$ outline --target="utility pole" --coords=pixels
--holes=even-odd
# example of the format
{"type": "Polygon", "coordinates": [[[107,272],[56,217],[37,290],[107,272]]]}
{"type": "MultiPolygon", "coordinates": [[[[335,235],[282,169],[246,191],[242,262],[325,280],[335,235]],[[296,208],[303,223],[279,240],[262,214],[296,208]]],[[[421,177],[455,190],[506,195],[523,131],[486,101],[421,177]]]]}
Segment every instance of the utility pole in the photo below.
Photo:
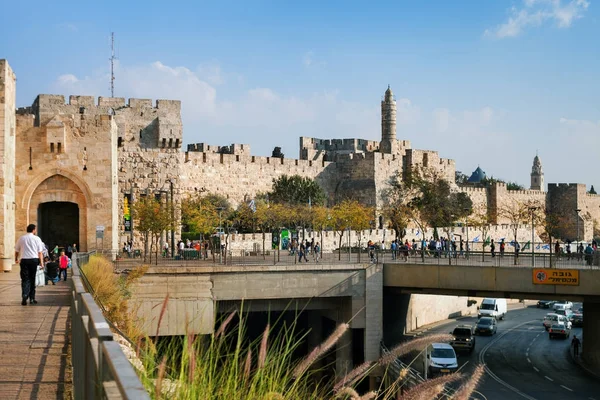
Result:
{"type": "Polygon", "coordinates": [[[111,72],[110,83],[111,97],[114,97],[114,82],[115,78],[114,73],[114,61],[117,59],[115,55],[114,42],[114,32],[111,32],[111,58],[109,59],[111,64],[111,72]]]}

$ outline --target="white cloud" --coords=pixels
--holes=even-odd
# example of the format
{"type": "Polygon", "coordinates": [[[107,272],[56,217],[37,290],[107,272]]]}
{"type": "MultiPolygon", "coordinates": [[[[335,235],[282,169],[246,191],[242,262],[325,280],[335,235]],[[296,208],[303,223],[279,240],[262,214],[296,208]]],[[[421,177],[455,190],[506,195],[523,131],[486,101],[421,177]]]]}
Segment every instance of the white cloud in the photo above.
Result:
{"type": "Polygon", "coordinates": [[[328,64],[324,61],[317,59],[314,52],[312,51],[308,51],[303,55],[302,60],[302,64],[307,68],[323,67],[324,66],[328,64]]]}
{"type": "Polygon", "coordinates": [[[78,31],[78,27],[75,24],[71,23],[62,23],[57,25],[57,27],[60,29],[67,30],[71,32],[76,32],[78,31]]]}
{"type": "Polygon", "coordinates": [[[487,29],[484,33],[485,36],[499,38],[515,37],[521,34],[526,28],[539,26],[547,22],[553,22],[558,28],[569,28],[576,19],[582,18],[589,5],[588,0],[524,0],[521,7],[512,7],[510,10],[510,15],[507,21],[492,29],[487,29]]]}

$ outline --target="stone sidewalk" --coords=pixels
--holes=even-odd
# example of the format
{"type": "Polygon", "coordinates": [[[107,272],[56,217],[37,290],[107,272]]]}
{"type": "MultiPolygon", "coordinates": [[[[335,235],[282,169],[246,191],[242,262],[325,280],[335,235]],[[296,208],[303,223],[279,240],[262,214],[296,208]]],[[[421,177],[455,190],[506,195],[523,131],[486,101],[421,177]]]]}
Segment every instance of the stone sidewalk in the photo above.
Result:
{"type": "Polygon", "coordinates": [[[56,286],[51,285],[37,288],[36,295],[37,305],[21,306],[21,284],[18,266],[14,266],[11,272],[0,272],[0,399],[71,399],[72,374],[70,362],[70,280],[57,282],[56,286]]]}

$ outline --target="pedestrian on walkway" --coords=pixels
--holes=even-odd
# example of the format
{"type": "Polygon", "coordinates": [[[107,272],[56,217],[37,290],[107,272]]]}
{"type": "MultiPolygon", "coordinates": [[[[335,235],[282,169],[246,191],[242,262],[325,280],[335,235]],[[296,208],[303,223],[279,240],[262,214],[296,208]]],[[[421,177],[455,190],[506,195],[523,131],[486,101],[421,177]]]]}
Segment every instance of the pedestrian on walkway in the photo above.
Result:
{"type": "Polygon", "coordinates": [[[579,339],[575,334],[574,336],[571,343],[572,346],[574,351],[574,356],[577,357],[579,356],[579,348],[581,344],[580,340],[579,339]]]}
{"type": "Polygon", "coordinates": [[[37,304],[35,297],[35,280],[38,267],[42,263],[43,257],[43,244],[40,238],[36,235],[37,231],[35,224],[29,224],[26,229],[27,233],[19,238],[15,247],[15,262],[20,264],[20,272],[22,291],[22,305],[26,305],[28,298],[31,304],[37,304]]]}
{"type": "Polygon", "coordinates": [[[64,251],[61,251],[59,261],[59,282],[62,275],[63,276],[65,282],[67,279],[67,270],[70,259],[66,256],[64,251]]]}
{"type": "Polygon", "coordinates": [[[493,239],[491,239],[490,249],[492,258],[495,257],[495,244],[493,239]]]}

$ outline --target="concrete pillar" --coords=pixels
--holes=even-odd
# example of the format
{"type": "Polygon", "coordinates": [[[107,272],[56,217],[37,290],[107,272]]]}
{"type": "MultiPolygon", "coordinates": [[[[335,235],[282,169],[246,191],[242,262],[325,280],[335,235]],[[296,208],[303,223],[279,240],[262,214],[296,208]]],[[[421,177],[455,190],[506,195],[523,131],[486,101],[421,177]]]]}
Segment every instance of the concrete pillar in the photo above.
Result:
{"type": "MultiPolygon", "coordinates": [[[[351,371],[353,367],[352,344],[352,329],[348,329],[337,342],[336,347],[336,376],[341,377],[351,371]]],[[[342,323],[346,323],[350,321],[352,317],[352,303],[351,298],[344,298],[341,302],[336,323],[337,326],[342,323]]]]}
{"type": "Polygon", "coordinates": [[[584,316],[583,339],[582,356],[584,361],[589,368],[596,373],[600,373],[600,300],[596,300],[585,299],[584,304],[585,313],[584,316]]]}
{"type": "Polygon", "coordinates": [[[379,359],[380,355],[380,344],[383,337],[383,265],[371,265],[366,271],[365,306],[365,328],[364,349],[365,361],[375,361],[379,359]]]}
{"type": "MultiPolygon", "coordinates": [[[[323,342],[323,329],[322,316],[321,311],[317,310],[307,310],[308,327],[310,331],[307,336],[307,340],[308,350],[309,353],[323,342]]],[[[317,380],[321,378],[322,363],[322,359],[320,359],[315,362],[311,368],[315,371],[317,380]]]]}

